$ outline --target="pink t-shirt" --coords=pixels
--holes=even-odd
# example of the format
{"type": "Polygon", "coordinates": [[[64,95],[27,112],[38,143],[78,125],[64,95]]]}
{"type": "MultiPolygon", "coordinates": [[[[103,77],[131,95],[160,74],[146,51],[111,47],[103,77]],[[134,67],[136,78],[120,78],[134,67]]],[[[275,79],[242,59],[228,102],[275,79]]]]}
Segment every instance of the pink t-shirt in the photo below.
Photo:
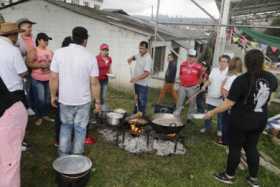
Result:
{"type": "MultiPolygon", "coordinates": [[[[36,62],[34,62],[40,64],[42,63],[46,64],[50,64],[52,60],[53,54],[51,50],[47,49],[42,49],[36,48],[37,56],[36,62]]],[[[31,74],[33,79],[41,81],[48,81],[50,76],[50,69],[48,68],[42,69],[44,68],[40,68],[38,69],[33,69],[31,74]]]]}

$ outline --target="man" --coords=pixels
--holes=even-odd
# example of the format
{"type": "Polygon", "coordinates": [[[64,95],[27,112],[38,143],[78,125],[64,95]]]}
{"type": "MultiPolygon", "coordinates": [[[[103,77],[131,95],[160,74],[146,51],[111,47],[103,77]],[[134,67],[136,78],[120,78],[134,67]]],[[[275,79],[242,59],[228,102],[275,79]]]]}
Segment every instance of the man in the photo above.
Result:
{"type": "MultiPolygon", "coordinates": [[[[21,32],[18,37],[18,39],[16,45],[20,50],[21,54],[24,59],[26,64],[28,64],[27,58],[28,52],[36,48],[34,37],[33,39],[32,28],[34,24],[37,24],[27,18],[22,18],[18,20],[17,20],[16,24],[17,24],[18,29],[24,30],[24,32],[21,32]]],[[[26,96],[28,108],[28,114],[31,115],[31,116],[35,114],[33,110],[30,108],[32,108],[32,104],[31,97],[32,99],[32,94],[30,90],[31,86],[31,78],[30,74],[26,74],[28,75],[24,78],[24,88],[26,96]]],[[[30,148],[30,145],[23,141],[22,150],[25,151],[30,148]]]]}
{"type": "Polygon", "coordinates": [[[2,23],[0,26],[0,49],[1,53],[0,58],[0,119],[0,145],[1,149],[0,154],[0,187],[20,187],[20,169],[21,147],[27,123],[27,113],[23,103],[25,104],[23,88],[23,78],[27,73],[27,69],[23,59],[18,48],[13,45],[17,42],[18,33],[23,31],[18,29],[15,23],[2,23]]]}
{"type": "Polygon", "coordinates": [[[144,41],[141,41],[139,45],[139,54],[136,55],[128,59],[128,64],[131,65],[132,61],[136,61],[134,72],[134,74],[130,81],[130,83],[134,84],[135,94],[136,99],[136,104],[135,108],[134,113],[141,112],[144,116],[146,112],[146,108],[148,97],[148,86],[151,72],[152,64],[152,59],[148,51],[149,51],[149,46],[148,42],[144,41]]]}
{"type": "MultiPolygon", "coordinates": [[[[230,60],[231,60],[229,56],[227,55],[223,55],[219,57],[219,66],[212,69],[208,80],[204,85],[202,89],[205,90],[208,86],[208,90],[206,99],[207,109],[208,111],[213,109],[223,103],[223,99],[221,91],[222,85],[225,80],[228,73],[228,65],[230,60]]],[[[221,138],[222,136],[222,130],[223,126],[222,121],[222,114],[218,114],[217,117],[217,127],[218,125],[217,132],[218,139],[217,143],[222,144],[221,138]]],[[[200,132],[203,133],[207,132],[211,127],[212,125],[212,120],[210,119],[206,119],[208,120],[205,120],[204,128],[201,129],[200,132]]]]}
{"type": "Polygon", "coordinates": [[[175,58],[175,54],[174,53],[170,53],[168,56],[168,67],[165,76],[165,82],[163,88],[161,89],[159,98],[158,103],[160,104],[165,96],[166,93],[170,93],[172,96],[175,103],[177,103],[177,100],[178,98],[176,90],[174,88],[175,81],[176,77],[177,69],[177,62],[175,58]]]}
{"type": "Polygon", "coordinates": [[[59,49],[55,52],[51,66],[51,76],[50,80],[51,100],[52,106],[57,107],[57,102],[59,103],[60,111],[61,125],[59,145],[59,152],[60,156],[71,154],[84,154],[84,141],[85,139],[92,99],[91,96],[94,96],[95,100],[95,107],[98,112],[100,109],[100,85],[98,79],[99,74],[97,62],[95,57],[89,53],[86,49],[88,37],[88,31],[83,27],[75,27],[72,32],[72,43],[67,47],[59,49]],[[58,90],[59,92],[59,98],[57,99],[58,90]],[[73,128],[74,130],[74,136],[72,136],[73,128]]]}
{"type": "Polygon", "coordinates": [[[203,67],[199,62],[198,64],[197,57],[196,59],[197,54],[196,50],[192,49],[190,49],[188,53],[188,59],[184,62],[181,64],[180,69],[180,75],[179,73],[180,79],[179,98],[177,103],[176,110],[173,115],[180,116],[186,97],[190,98],[189,105],[188,113],[187,118],[189,123],[192,118],[192,114],[196,112],[196,99],[195,95],[199,90],[200,85],[203,73],[203,67]]]}
{"type": "Polygon", "coordinates": [[[32,30],[33,25],[36,24],[36,23],[26,18],[22,18],[18,20],[17,21],[17,25],[19,29],[23,29],[25,31],[19,35],[18,40],[16,45],[18,46],[20,50],[23,57],[26,57],[28,52],[36,47],[35,41],[33,37],[32,30]]]}

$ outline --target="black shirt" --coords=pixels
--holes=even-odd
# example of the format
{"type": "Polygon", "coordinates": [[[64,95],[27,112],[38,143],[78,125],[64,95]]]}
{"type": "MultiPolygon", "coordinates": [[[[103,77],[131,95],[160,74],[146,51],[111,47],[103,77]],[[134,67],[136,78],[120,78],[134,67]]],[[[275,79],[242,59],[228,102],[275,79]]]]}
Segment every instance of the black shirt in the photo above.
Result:
{"type": "Polygon", "coordinates": [[[7,88],[5,84],[1,78],[0,76],[0,79],[0,113],[0,117],[2,117],[2,116],[8,108],[9,108],[14,104],[19,101],[22,101],[25,105],[26,107],[26,101],[25,97],[24,92],[23,90],[13,91],[15,92],[10,92],[7,88]]]}
{"type": "Polygon", "coordinates": [[[174,61],[170,62],[169,61],[167,72],[166,70],[165,81],[167,83],[175,83],[176,76],[177,70],[177,63],[174,61]]]}
{"type": "Polygon", "coordinates": [[[263,71],[259,76],[253,79],[249,73],[246,73],[240,76],[234,81],[229,93],[228,99],[236,103],[231,110],[231,120],[233,125],[238,128],[243,129],[250,130],[263,128],[266,124],[267,120],[267,105],[270,99],[272,92],[276,91],[278,86],[278,82],[276,77],[272,74],[268,72],[263,71]]]}

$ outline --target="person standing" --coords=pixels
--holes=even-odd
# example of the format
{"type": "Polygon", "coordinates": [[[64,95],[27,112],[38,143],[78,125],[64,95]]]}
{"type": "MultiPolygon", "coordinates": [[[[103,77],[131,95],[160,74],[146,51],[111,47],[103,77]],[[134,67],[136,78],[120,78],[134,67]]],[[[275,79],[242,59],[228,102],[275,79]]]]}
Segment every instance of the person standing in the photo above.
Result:
{"type": "MultiPolygon", "coordinates": [[[[206,98],[207,110],[211,110],[217,106],[219,106],[223,101],[222,95],[221,92],[222,85],[224,81],[226,78],[228,71],[228,64],[231,58],[227,55],[221,55],[219,59],[219,66],[212,69],[210,75],[209,74],[209,79],[204,85],[202,89],[202,90],[206,90],[208,86],[208,90],[206,98]]],[[[218,142],[222,141],[221,140],[222,134],[222,114],[218,114],[217,119],[217,126],[218,126],[217,130],[218,142]]],[[[211,123],[212,121],[213,120],[209,119],[205,121],[204,126],[205,127],[200,130],[201,133],[204,133],[211,128],[211,123]]]]}
{"type": "Polygon", "coordinates": [[[268,115],[268,105],[272,92],[276,92],[278,85],[277,78],[269,72],[263,70],[264,56],[260,50],[252,49],[245,54],[245,64],[247,72],[236,78],[232,85],[227,98],[221,105],[205,114],[205,119],[209,119],[218,113],[222,113],[230,109],[231,111],[229,121],[229,151],[226,169],[225,171],[215,175],[215,179],[226,184],[232,184],[236,170],[240,162],[241,153],[241,149],[244,148],[246,155],[249,172],[249,175],[246,179],[250,186],[255,187],[259,187],[260,185],[258,180],[259,160],[259,154],[257,148],[259,138],[267,123],[268,115]]]}
{"type": "Polygon", "coordinates": [[[51,77],[50,81],[51,99],[52,106],[57,107],[57,102],[59,103],[61,124],[59,143],[59,155],[61,156],[71,154],[84,154],[84,145],[91,106],[92,96],[95,100],[95,107],[97,111],[100,111],[100,86],[98,78],[99,76],[98,66],[95,57],[89,53],[86,49],[88,37],[88,31],[83,27],[75,27],[72,32],[72,43],[67,47],[62,48],[55,51],[51,65],[51,77]],[[76,87],[73,89],[73,84],[76,87]],[[74,132],[72,137],[73,130],[74,132]]]}
{"type": "Polygon", "coordinates": [[[101,110],[104,111],[109,111],[108,105],[107,102],[108,81],[108,74],[111,73],[112,73],[111,67],[112,63],[112,59],[109,55],[109,45],[105,44],[102,44],[100,47],[100,52],[98,56],[96,56],[97,61],[99,70],[99,79],[101,90],[100,97],[101,95],[101,110]]]}
{"type": "MultiPolygon", "coordinates": [[[[242,74],[242,67],[243,65],[241,59],[238,57],[234,57],[229,63],[228,72],[227,76],[223,84],[222,85],[222,96],[224,99],[228,97],[229,92],[232,85],[232,84],[237,77],[242,74]]],[[[225,112],[224,111],[222,118],[222,125],[223,123],[222,130],[222,138],[220,142],[217,142],[224,145],[228,145],[228,141],[229,135],[228,137],[229,131],[228,133],[229,119],[230,110],[225,112]]]]}
{"type": "Polygon", "coordinates": [[[54,120],[48,117],[51,108],[50,99],[49,79],[50,77],[50,64],[53,56],[53,52],[48,48],[48,44],[49,40],[53,40],[45,33],[38,33],[36,40],[36,45],[37,47],[32,50],[28,53],[28,67],[32,70],[31,75],[32,79],[31,86],[33,98],[33,102],[34,104],[33,108],[35,111],[36,117],[39,117],[35,123],[38,126],[42,124],[43,120],[51,122],[54,122],[54,120]]]}
{"type": "Polygon", "coordinates": [[[152,59],[150,54],[149,53],[149,46],[148,42],[144,41],[141,41],[139,45],[139,54],[136,55],[128,59],[128,64],[131,65],[133,61],[136,61],[135,66],[133,77],[131,78],[130,83],[134,84],[136,105],[135,104],[134,113],[140,112],[144,115],[145,115],[148,98],[148,88],[150,77],[152,70],[152,59]]]}
{"type": "MultiPolygon", "coordinates": [[[[35,23],[36,25],[36,23],[27,18],[22,18],[16,21],[18,29],[21,29],[25,31],[21,33],[20,33],[18,37],[18,39],[16,45],[19,48],[22,55],[25,60],[26,64],[27,63],[27,59],[28,53],[32,50],[36,48],[35,40],[32,33],[32,28],[35,23]]],[[[34,111],[32,110],[32,106],[33,104],[31,98],[32,98],[31,85],[31,76],[29,73],[28,76],[23,80],[25,81],[24,85],[27,99],[29,107],[28,109],[28,113],[31,115],[34,115],[34,111]]]]}
{"type": "Polygon", "coordinates": [[[7,22],[0,25],[0,49],[1,53],[0,58],[0,108],[0,145],[1,149],[0,154],[0,187],[20,187],[20,171],[21,149],[22,142],[24,138],[28,115],[25,106],[26,102],[23,89],[23,78],[27,73],[27,68],[19,50],[15,45],[18,37],[18,33],[24,31],[17,28],[16,23],[9,23],[7,22]]]}
{"type": "Polygon", "coordinates": [[[170,93],[172,96],[175,103],[177,103],[178,98],[176,90],[175,91],[174,86],[176,78],[177,68],[177,64],[176,59],[174,53],[170,53],[168,56],[168,67],[165,76],[165,82],[162,89],[161,89],[159,98],[158,103],[160,104],[164,98],[166,94],[166,93],[170,93]]]}
{"type": "Polygon", "coordinates": [[[188,57],[187,60],[182,63],[180,67],[180,74],[179,72],[180,80],[179,97],[174,114],[176,116],[180,116],[181,113],[183,109],[186,97],[190,98],[189,103],[189,107],[188,111],[187,120],[189,122],[191,122],[192,116],[196,111],[196,99],[195,94],[199,92],[200,88],[200,84],[202,80],[203,71],[203,67],[199,62],[198,64],[197,57],[196,59],[197,54],[196,50],[192,49],[190,49],[188,53],[188,57]]]}

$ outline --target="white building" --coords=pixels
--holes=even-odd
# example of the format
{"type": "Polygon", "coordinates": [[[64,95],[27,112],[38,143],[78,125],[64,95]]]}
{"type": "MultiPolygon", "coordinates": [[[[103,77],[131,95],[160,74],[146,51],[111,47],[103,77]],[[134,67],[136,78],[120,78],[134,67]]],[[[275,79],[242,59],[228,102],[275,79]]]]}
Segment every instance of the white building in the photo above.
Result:
{"type": "Polygon", "coordinates": [[[111,85],[118,87],[125,87],[130,88],[131,84],[129,83],[130,77],[130,71],[127,63],[127,59],[138,52],[138,45],[140,41],[145,40],[150,42],[155,49],[156,53],[154,64],[154,75],[155,79],[151,81],[151,87],[158,87],[162,85],[162,81],[156,79],[164,77],[164,73],[167,67],[166,61],[170,48],[174,49],[180,53],[181,58],[179,61],[186,58],[186,49],[194,47],[195,40],[204,40],[208,36],[197,32],[188,32],[184,33],[163,27],[159,27],[159,33],[166,41],[153,41],[152,37],[154,34],[154,26],[153,24],[128,15],[123,10],[104,10],[92,9],[87,7],[70,4],[63,1],[47,0],[23,0],[8,6],[0,7],[0,12],[4,17],[6,21],[15,21],[20,18],[26,17],[38,23],[33,28],[35,35],[39,32],[45,32],[55,40],[50,41],[50,48],[54,50],[60,47],[64,37],[71,35],[72,29],[76,26],[85,26],[89,31],[90,37],[88,43],[88,49],[96,56],[99,52],[99,44],[106,43],[110,45],[110,54],[113,59],[113,64],[112,69],[117,78],[111,81],[111,85]]]}

